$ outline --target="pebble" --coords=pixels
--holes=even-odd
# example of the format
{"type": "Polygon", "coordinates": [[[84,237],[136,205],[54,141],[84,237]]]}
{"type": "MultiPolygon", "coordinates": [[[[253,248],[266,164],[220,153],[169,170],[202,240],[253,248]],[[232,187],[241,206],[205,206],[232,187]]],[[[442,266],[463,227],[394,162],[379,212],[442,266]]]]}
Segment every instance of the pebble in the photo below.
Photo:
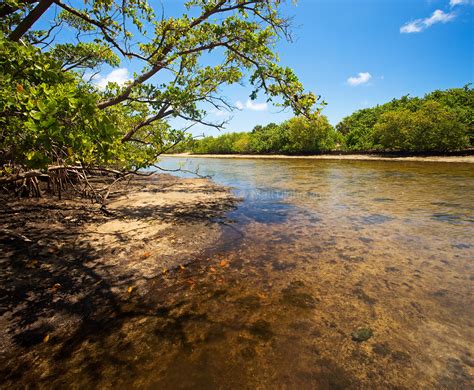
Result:
{"type": "Polygon", "coordinates": [[[359,328],[352,333],[352,340],[354,341],[361,342],[366,341],[372,337],[373,336],[373,332],[372,329],[368,328],[359,328]]]}

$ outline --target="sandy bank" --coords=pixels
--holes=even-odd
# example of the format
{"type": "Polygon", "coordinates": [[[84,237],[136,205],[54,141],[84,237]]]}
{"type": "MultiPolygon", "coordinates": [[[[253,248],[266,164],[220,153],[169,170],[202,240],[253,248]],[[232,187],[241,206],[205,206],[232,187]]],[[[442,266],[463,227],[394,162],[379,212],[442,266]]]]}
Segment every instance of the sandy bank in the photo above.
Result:
{"type": "Polygon", "coordinates": [[[65,356],[73,346],[83,342],[84,334],[97,334],[90,326],[102,326],[121,315],[132,300],[147,294],[155,277],[165,274],[179,273],[217,243],[221,235],[221,225],[213,219],[221,216],[235,205],[236,200],[227,189],[216,185],[205,179],[181,179],[168,175],[158,175],[151,178],[135,178],[128,185],[121,183],[111,195],[108,208],[113,214],[108,216],[100,212],[98,206],[87,200],[73,197],[61,200],[46,196],[40,199],[18,199],[2,198],[0,230],[0,266],[2,270],[0,277],[1,300],[0,305],[0,384],[34,383],[38,377],[52,375],[53,365],[48,362],[51,356],[65,356]]]}
{"type": "Polygon", "coordinates": [[[212,223],[213,218],[219,216],[232,207],[235,200],[227,189],[216,185],[206,179],[181,179],[168,175],[160,175],[155,180],[135,180],[135,184],[128,190],[115,197],[106,208],[117,216],[101,222],[86,223],[83,228],[83,233],[94,246],[96,250],[107,250],[118,255],[107,259],[108,265],[116,267],[122,273],[132,273],[141,276],[134,281],[136,287],[145,280],[170,269],[186,265],[207,248],[213,246],[220,237],[220,229],[218,223],[212,223]],[[134,256],[138,261],[130,261],[130,255],[134,256]]]}
{"type": "Polygon", "coordinates": [[[390,157],[374,155],[360,155],[356,154],[352,155],[323,155],[301,156],[275,155],[225,155],[203,154],[195,154],[184,153],[180,154],[167,154],[166,157],[181,157],[204,158],[216,158],[239,159],[295,159],[318,160],[343,160],[372,161],[376,160],[381,161],[406,161],[429,162],[440,162],[463,163],[474,163],[474,155],[468,156],[430,156],[390,157]]]}

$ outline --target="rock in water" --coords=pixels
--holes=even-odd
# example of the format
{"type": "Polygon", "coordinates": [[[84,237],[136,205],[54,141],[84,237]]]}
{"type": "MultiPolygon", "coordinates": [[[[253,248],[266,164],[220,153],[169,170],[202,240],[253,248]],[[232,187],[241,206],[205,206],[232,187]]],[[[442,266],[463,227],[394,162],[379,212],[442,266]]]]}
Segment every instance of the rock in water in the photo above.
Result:
{"type": "Polygon", "coordinates": [[[353,341],[362,342],[367,340],[373,336],[373,332],[372,329],[368,328],[360,328],[358,329],[352,333],[352,339],[353,341]]]}

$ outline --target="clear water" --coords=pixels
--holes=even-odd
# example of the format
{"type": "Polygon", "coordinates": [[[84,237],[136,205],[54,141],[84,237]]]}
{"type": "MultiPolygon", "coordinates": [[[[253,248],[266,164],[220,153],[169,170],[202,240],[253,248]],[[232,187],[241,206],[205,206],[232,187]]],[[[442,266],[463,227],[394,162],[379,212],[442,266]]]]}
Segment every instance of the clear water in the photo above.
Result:
{"type": "Polygon", "coordinates": [[[463,389],[474,388],[474,318],[473,303],[474,267],[474,166],[469,164],[359,161],[185,159],[163,158],[162,167],[173,169],[184,163],[188,170],[199,166],[201,174],[212,175],[215,182],[230,186],[243,201],[221,221],[222,240],[182,272],[166,274],[152,281],[143,307],[132,305],[124,307],[119,327],[105,335],[97,329],[97,337],[87,339],[66,358],[53,364],[60,368],[52,387],[187,389],[463,389]]]}
{"type": "Polygon", "coordinates": [[[185,383],[172,365],[158,382],[173,387],[201,384],[203,388],[345,388],[382,387],[472,388],[474,359],[473,306],[474,268],[474,166],[467,164],[396,162],[338,161],[176,158],[164,158],[161,165],[168,168],[184,167],[213,177],[216,182],[230,186],[244,201],[229,216],[232,222],[225,225],[222,244],[210,257],[223,258],[231,265],[216,280],[221,282],[218,296],[207,301],[199,301],[197,312],[205,314],[207,321],[193,325],[205,332],[204,341],[192,346],[188,353],[178,353],[176,358],[185,368],[190,381],[185,383]],[[359,328],[369,328],[374,335],[365,342],[354,341],[352,335],[359,328]],[[218,329],[214,339],[208,328],[218,329]]]}

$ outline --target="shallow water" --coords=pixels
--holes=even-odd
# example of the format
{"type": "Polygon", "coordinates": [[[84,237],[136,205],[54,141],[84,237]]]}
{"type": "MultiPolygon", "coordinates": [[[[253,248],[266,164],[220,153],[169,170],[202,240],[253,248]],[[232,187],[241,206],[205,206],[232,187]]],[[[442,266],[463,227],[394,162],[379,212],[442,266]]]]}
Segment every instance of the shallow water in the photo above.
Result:
{"type": "Polygon", "coordinates": [[[472,388],[474,369],[473,331],[474,241],[474,168],[468,164],[348,161],[193,159],[164,158],[161,165],[167,168],[185,167],[213,177],[216,182],[231,186],[243,201],[224,223],[222,245],[206,255],[215,272],[206,272],[204,264],[193,276],[197,285],[183,297],[190,307],[186,309],[182,337],[166,370],[155,377],[156,383],[166,387],[239,388],[320,388],[403,387],[472,388]],[[371,329],[373,335],[366,341],[354,341],[354,332],[361,328],[371,329]]]}
{"type": "Polygon", "coordinates": [[[62,353],[37,364],[47,372],[54,368],[47,387],[58,388],[247,389],[466,389],[474,388],[474,325],[473,302],[474,272],[474,167],[469,164],[357,161],[189,159],[165,158],[160,165],[171,170],[183,164],[186,169],[195,169],[199,164],[201,174],[212,175],[215,182],[230,186],[242,200],[236,208],[218,221],[222,227],[222,237],[217,246],[193,259],[183,259],[188,265],[150,280],[146,296],[131,300],[108,320],[114,326],[89,321],[82,330],[87,336],[81,343],[61,347],[62,353]]]}

